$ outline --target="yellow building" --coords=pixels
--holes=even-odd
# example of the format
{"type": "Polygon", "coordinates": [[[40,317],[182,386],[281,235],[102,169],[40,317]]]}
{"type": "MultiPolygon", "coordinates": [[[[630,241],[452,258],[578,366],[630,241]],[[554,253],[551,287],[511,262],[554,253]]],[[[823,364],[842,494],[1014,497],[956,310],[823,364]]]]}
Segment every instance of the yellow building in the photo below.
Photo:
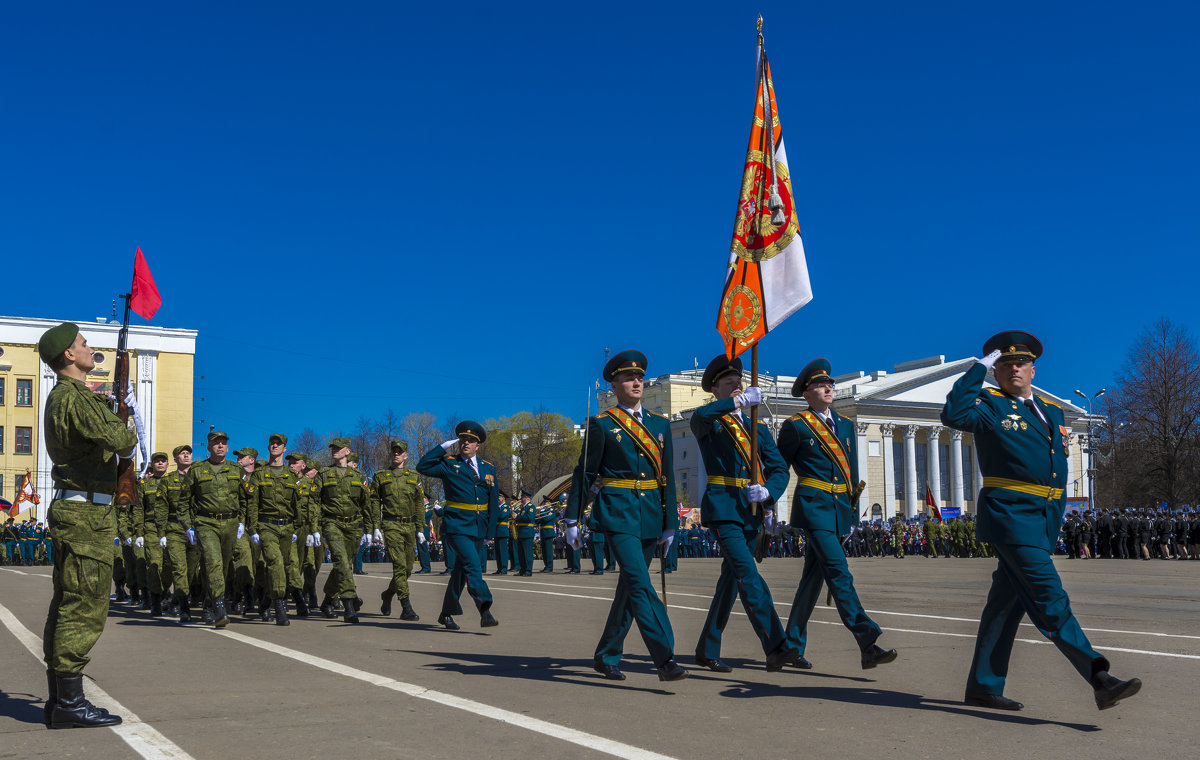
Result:
{"type": "MultiPolygon", "coordinates": [[[[0,497],[13,502],[27,470],[35,477],[35,490],[47,505],[52,488],[50,477],[51,464],[42,441],[42,416],[47,398],[57,379],[54,374],[39,358],[35,347],[42,333],[62,320],[0,316],[0,497]]],[[[145,325],[129,326],[130,373],[146,428],[146,453],[167,449],[192,441],[193,377],[196,331],[145,325]]],[[[97,354],[97,365],[88,377],[88,383],[99,392],[111,392],[120,324],[102,317],[92,322],[75,321],[97,354]]],[[[44,517],[44,508],[39,508],[38,519],[44,517]]]]}

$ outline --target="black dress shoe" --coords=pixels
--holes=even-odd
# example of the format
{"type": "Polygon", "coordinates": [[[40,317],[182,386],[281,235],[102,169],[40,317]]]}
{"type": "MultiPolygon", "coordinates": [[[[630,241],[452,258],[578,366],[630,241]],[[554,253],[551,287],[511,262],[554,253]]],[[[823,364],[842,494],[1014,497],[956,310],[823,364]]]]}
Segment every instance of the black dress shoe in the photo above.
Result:
{"type": "Polygon", "coordinates": [[[620,681],[626,680],[625,674],[615,665],[607,665],[596,661],[593,666],[595,671],[603,675],[604,679],[620,681]]]}
{"type": "Polygon", "coordinates": [[[480,621],[481,627],[494,627],[499,625],[498,621],[490,611],[491,610],[482,610],[480,621]]]}
{"type": "Polygon", "coordinates": [[[766,668],[767,672],[777,672],[782,670],[785,664],[797,664],[798,667],[804,667],[796,662],[802,660],[811,668],[811,664],[804,660],[797,649],[784,646],[782,646],[766,656],[766,668]]]}
{"type": "Polygon", "coordinates": [[[1099,671],[1091,679],[1094,690],[1094,696],[1098,709],[1103,710],[1113,707],[1122,699],[1133,696],[1139,692],[1142,684],[1139,678],[1133,678],[1127,681],[1122,681],[1112,676],[1106,671],[1099,671]]]}
{"type": "Polygon", "coordinates": [[[1001,695],[985,694],[975,694],[967,693],[964,698],[965,705],[1001,710],[1018,711],[1023,709],[1024,705],[1017,701],[1005,697],[1001,695]]]}
{"type": "Polygon", "coordinates": [[[438,623],[444,626],[448,630],[459,630],[460,626],[456,623],[450,615],[439,615],[438,619],[438,623]]]}
{"type": "Polygon", "coordinates": [[[674,659],[670,659],[662,665],[657,668],[659,681],[679,681],[687,678],[689,674],[688,671],[674,661],[674,659]]]}
{"type": "Polygon", "coordinates": [[[863,670],[873,668],[878,665],[892,662],[897,658],[898,654],[895,649],[885,650],[880,647],[876,644],[872,644],[868,649],[862,652],[861,664],[863,670]]]}
{"type": "Polygon", "coordinates": [[[733,668],[718,658],[712,659],[696,656],[695,659],[697,666],[709,669],[714,672],[723,673],[731,672],[733,668]]]}

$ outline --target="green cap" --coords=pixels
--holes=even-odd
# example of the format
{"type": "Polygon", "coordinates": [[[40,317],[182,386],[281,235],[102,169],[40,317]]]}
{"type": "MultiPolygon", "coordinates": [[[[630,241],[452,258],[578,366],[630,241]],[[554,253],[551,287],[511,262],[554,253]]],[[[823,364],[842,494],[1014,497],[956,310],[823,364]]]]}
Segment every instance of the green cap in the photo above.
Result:
{"type": "Polygon", "coordinates": [[[210,432],[207,436],[207,442],[211,443],[218,439],[224,438],[228,442],[228,435],[224,432],[219,431],[210,432]]]}
{"type": "Polygon", "coordinates": [[[307,455],[303,452],[297,451],[293,451],[288,453],[285,457],[286,460],[293,461],[307,461],[307,455]]]}
{"type": "Polygon", "coordinates": [[[406,452],[408,447],[407,443],[403,441],[399,440],[391,440],[389,446],[390,449],[400,449],[401,452],[406,452]]]}
{"type": "Polygon", "coordinates": [[[158,451],[160,452],[154,452],[151,457],[151,462],[155,461],[161,458],[162,460],[166,461],[169,459],[167,454],[164,452],[158,451]]]}
{"type": "Polygon", "coordinates": [[[359,462],[359,457],[358,453],[354,452],[350,452],[347,456],[347,462],[359,462]]]}
{"type": "Polygon", "coordinates": [[[257,459],[258,455],[258,451],[256,449],[246,446],[236,452],[240,457],[244,457],[248,456],[257,459]]]}
{"type": "Polygon", "coordinates": [[[72,345],[79,332],[79,328],[75,323],[64,322],[44,332],[38,343],[38,353],[42,360],[48,364],[52,362],[72,345]]]}
{"type": "Polygon", "coordinates": [[[268,439],[268,443],[274,443],[277,441],[282,444],[286,445],[288,441],[287,435],[280,433],[272,433],[268,439]]]}
{"type": "Polygon", "coordinates": [[[192,452],[192,447],[188,444],[183,444],[174,448],[172,452],[172,457],[177,457],[183,451],[192,452]]]}
{"type": "Polygon", "coordinates": [[[344,437],[333,438],[329,443],[329,448],[337,449],[350,447],[351,443],[349,439],[344,437]]]}

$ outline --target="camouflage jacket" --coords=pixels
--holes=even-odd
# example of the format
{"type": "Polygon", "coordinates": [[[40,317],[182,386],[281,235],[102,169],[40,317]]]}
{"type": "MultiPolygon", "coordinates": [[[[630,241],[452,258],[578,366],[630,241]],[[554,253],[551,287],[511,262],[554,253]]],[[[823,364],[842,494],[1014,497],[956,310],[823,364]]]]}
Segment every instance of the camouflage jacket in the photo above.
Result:
{"type": "Polygon", "coordinates": [[[44,415],[44,442],[53,465],[52,476],[56,488],[98,492],[110,494],[115,491],[117,479],[117,454],[130,455],[138,437],[113,413],[104,400],[83,382],[61,375],[48,397],[44,415]]]}

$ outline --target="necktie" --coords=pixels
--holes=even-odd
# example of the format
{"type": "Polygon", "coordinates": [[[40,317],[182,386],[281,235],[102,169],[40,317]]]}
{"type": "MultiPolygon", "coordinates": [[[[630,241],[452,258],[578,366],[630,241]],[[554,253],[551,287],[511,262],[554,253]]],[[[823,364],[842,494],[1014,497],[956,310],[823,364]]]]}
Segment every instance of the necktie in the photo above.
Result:
{"type": "Polygon", "coordinates": [[[640,423],[642,422],[642,412],[643,411],[639,410],[634,412],[634,415],[637,421],[640,423]]]}
{"type": "Polygon", "coordinates": [[[1032,398],[1024,399],[1024,403],[1029,409],[1040,423],[1043,430],[1049,436],[1049,428],[1046,422],[1042,418],[1032,398]]]}
{"type": "Polygon", "coordinates": [[[832,433],[836,436],[836,430],[833,422],[832,415],[828,416],[830,417],[822,418],[826,425],[832,433]]]}
{"type": "Polygon", "coordinates": [[[474,472],[477,480],[479,476],[479,471],[476,462],[474,458],[472,458],[467,460],[471,468],[474,472]]]}

